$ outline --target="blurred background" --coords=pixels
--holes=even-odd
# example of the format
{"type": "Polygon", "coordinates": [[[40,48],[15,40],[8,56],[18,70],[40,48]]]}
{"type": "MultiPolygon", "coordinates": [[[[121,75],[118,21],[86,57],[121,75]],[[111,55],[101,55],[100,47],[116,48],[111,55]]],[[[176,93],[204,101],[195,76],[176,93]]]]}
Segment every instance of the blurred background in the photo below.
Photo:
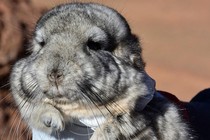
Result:
{"type": "MultiPolygon", "coordinates": [[[[157,89],[170,92],[177,96],[180,100],[189,101],[195,94],[204,89],[210,87],[210,1],[206,0],[185,0],[181,1],[173,0],[168,1],[156,0],[113,0],[103,0],[93,1],[91,2],[96,2],[104,4],[117,9],[127,20],[131,27],[133,33],[139,36],[142,46],[144,59],[146,62],[146,70],[151,77],[156,80],[157,89]]],[[[4,139],[13,140],[30,138],[30,135],[25,128],[24,124],[19,121],[20,120],[13,101],[9,93],[9,88],[8,79],[11,68],[15,61],[28,54],[27,47],[35,24],[38,18],[48,9],[58,4],[62,3],[71,2],[66,0],[0,0],[0,140],[4,139]]],[[[89,1],[83,0],[79,2],[87,2],[89,1]]]]}

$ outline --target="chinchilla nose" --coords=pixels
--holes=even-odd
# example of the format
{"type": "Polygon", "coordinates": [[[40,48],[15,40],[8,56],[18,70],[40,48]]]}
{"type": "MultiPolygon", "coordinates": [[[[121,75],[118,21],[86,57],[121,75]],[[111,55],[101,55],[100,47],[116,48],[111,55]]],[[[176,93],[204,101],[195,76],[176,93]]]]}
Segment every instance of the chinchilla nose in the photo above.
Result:
{"type": "Polygon", "coordinates": [[[62,72],[57,70],[53,70],[48,76],[49,81],[56,84],[56,85],[60,84],[60,81],[61,83],[64,77],[62,72]]]}

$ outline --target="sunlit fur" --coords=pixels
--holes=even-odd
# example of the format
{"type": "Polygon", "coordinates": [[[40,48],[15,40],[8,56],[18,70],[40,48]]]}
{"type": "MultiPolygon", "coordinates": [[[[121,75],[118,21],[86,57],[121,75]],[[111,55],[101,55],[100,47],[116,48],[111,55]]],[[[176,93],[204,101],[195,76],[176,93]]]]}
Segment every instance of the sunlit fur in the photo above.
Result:
{"type": "Polygon", "coordinates": [[[129,26],[126,21],[119,13],[112,9],[98,4],[88,3],[73,3],[58,6],[44,14],[37,23],[34,33],[32,44],[32,51],[31,55],[17,62],[14,67],[11,76],[11,89],[22,116],[31,128],[40,130],[46,133],[50,134],[55,131],[62,131],[65,127],[65,123],[73,119],[92,118],[99,116],[105,117],[106,121],[96,130],[91,139],[93,140],[98,139],[103,140],[130,139],[135,140],[144,139],[181,140],[190,139],[187,130],[187,126],[182,120],[175,105],[172,104],[165,99],[160,99],[155,96],[147,106],[146,104],[155,93],[155,82],[146,73],[144,69],[144,64],[141,53],[141,47],[137,37],[131,33],[129,26]]]}

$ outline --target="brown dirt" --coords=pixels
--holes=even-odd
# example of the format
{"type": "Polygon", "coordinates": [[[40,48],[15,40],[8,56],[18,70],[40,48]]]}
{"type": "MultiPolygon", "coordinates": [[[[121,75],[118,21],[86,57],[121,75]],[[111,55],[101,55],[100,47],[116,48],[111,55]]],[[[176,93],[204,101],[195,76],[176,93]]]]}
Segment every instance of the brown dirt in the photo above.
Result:
{"type": "MultiPolygon", "coordinates": [[[[210,63],[210,55],[209,57],[210,49],[210,27],[209,29],[210,21],[210,1],[206,0],[199,1],[193,0],[178,1],[174,0],[168,1],[152,0],[154,1],[140,0],[133,0],[129,1],[125,0],[98,0],[97,2],[110,6],[116,9],[125,16],[131,26],[133,32],[139,36],[140,36],[143,49],[144,58],[147,63],[146,70],[152,78],[156,80],[157,88],[163,90],[173,93],[181,100],[188,101],[198,92],[203,89],[210,87],[210,63]]],[[[19,137],[23,139],[27,136],[24,127],[17,128],[19,121],[14,103],[12,100],[8,90],[8,76],[11,69],[11,65],[18,59],[22,57],[26,52],[27,41],[30,37],[30,35],[36,21],[45,7],[51,8],[57,4],[60,3],[66,2],[66,0],[32,0],[32,4],[30,0],[0,0],[0,139],[9,139],[14,140],[19,137]]],[[[87,0],[81,0],[84,2],[87,0]]]]}

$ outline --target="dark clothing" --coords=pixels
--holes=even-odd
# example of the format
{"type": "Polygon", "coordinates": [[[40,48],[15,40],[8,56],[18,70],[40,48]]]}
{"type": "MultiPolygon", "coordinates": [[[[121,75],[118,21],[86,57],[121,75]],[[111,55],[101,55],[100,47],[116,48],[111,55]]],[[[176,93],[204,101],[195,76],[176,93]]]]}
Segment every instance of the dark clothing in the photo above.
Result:
{"type": "Polygon", "coordinates": [[[182,113],[185,120],[188,121],[189,124],[193,131],[192,130],[192,134],[197,138],[194,139],[199,140],[210,140],[210,88],[209,88],[199,92],[195,97],[194,96],[190,102],[183,102],[181,101],[175,96],[174,95],[167,92],[161,91],[157,91],[160,93],[165,97],[169,99],[169,100],[173,102],[180,107],[181,113],[182,113]]]}

